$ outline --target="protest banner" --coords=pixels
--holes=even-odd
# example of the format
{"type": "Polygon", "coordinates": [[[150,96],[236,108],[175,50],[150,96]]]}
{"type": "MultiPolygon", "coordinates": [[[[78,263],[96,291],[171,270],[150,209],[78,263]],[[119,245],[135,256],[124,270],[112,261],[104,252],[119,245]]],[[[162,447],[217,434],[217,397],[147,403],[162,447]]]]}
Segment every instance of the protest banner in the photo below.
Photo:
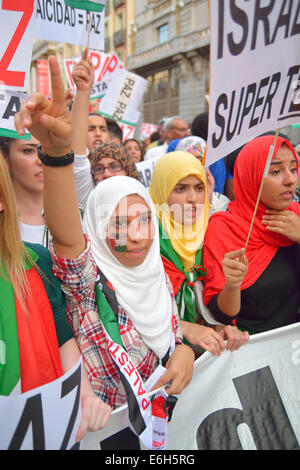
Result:
{"type": "Polygon", "coordinates": [[[106,2],[106,0],[65,0],[65,3],[73,8],[82,9],[87,11],[91,11],[102,12],[105,6],[106,2]]]}
{"type": "Polygon", "coordinates": [[[104,32],[105,12],[92,12],[76,9],[66,5],[64,0],[37,0],[35,37],[41,39],[49,41],[57,41],[82,46],[86,46],[88,41],[89,34],[89,47],[98,50],[104,50],[104,32]],[[91,20],[89,30],[89,16],[91,20]]]}
{"type": "Polygon", "coordinates": [[[27,91],[28,87],[35,25],[35,16],[36,0],[28,0],[24,3],[17,0],[2,0],[2,4],[0,12],[0,85],[2,90],[8,90],[27,91]]]}
{"type": "Polygon", "coordinates": [[[157,162],[161,157],[157,157],[155,158],[137,163],[136,166],[139,173],[141,183],[148,189],[149,189],[151,179],[155,166],[157,162]]]}
{"type": "MultiPolygon", "coordinates": [[[[178,398],[171,421],[168,425],[168,450],[288,450],[299,449],[300,441],[300,324],[295,324],[253,336],[248,343],[235,352],[225,351],[218,358],[206,352],[195,363],[193,380],[178,398]]],[[[123,450],[145,449],[129,427],[127,407],[124,406],[112,413],[109,423],[101,432],[87,433],[82,443],[82,449],[123,450]]]]}
{"type": "Polygon", "coordinates": [[[141,101],[147,86],[147,80],[139,76],[124,69],[122,69],[112,76],[112,79],[103,99],[101,101],[99,109],[100,114],[113,119],[119,122],[133,126],[135,126],[139,118],[140,114],[138,110],[141,101]]]}
{"type": "Polygon", "coordinates": [[[259,2],[247,2],[240,0],[230,1],[219,0],[210,2],[211,25],[210,90],[209,119],[209,127],[207,147],[206,167],[243,145],[251,139],[268,131],[299,122],[300,110],[299,90],[300,86],[300,56],[299,41],[300,37],[299,2],[280,0],[270,2],[264,6],[259,2]]]}
{"type": "Polygon", "coordinates": [[[79,449],[79,445],[75,440],[81,417],[80,395],[81,375],[81,358],[70,371],[57,380],[23,394],[5,397],[0,395],[0,414],[1,418],[0,437],[0,450],[70,450],[79,449]]]}
{"type": "Polygon", "coordinates": [[[0,90],[0,136],[9,137],[9,138],[30,140],[30,134],[28,133],[21,137],[17,132],[15,128],[14,119],[15,114],[20,110],[21,105],[23,101],[28,98],[28,94],[24,92],[13,91],[7,90],[0,90]]]}
{"type": "Polygon", "coordinates": [[[134,125],[126,124],[122,122],[118,121],[116,121],[120,127],[123,133],[123,143],[127,141],[129,139],[134,138],[135,130],[136,126],[134,125]]]}
{"type": "Polygon", "coordinates": [[[49,73],[48,60],[44,59],[36,61],[37,65],[37,91],[41,93],[46,97],[50,95],[50,80],[49,73]]]}
{"type": "MultiPolygon", "coordinates": [[[[95,73],[95,81],[92,90],[91,95],[91,99],[102,99],[112,79],[113,74],[124,67],[123,63],[118,57],[116,53],[109,55],[103,52],[93,51],[89,51],[89,57],[93,64],[95,73]]],[[[81,57],[74,57],[76,58],[65,59],[64,64],[69,86],[73,92],[76,88],[72,75],[74,65],[78,63],[81,59],[81,57]]]]}

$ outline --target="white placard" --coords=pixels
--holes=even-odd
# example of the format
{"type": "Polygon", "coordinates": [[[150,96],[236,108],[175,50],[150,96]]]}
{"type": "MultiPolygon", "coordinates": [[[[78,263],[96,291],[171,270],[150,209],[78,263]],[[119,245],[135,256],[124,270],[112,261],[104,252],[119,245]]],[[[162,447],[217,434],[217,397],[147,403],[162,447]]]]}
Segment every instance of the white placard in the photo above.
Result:
{"type": "Polygon", "coordinates": [[[80,387],[81,381],[81,358],[76,365],[66,374],[57,380],[46,385],[20,395],[6,397],[0,396],[0,450],[63,450],[78,449],[79,447],[75,440],[81,417],[80,387]]]}
{"type": "Polygon", "coordinates": [[[210,1],[211,20],[210,98],[209,115],[209,127],[206,164],[208,166],[243,145],[251,139],[269,131],[299,122],[300,114],[300,19],[299,2],[282,0],[270,1],[252,1],[236,0],[231,2],[224,0],[210,1]]]}
{"type": "MultiPolygon", "coordinates": [[[[168,425],[168,450],[285,450],[300,449],[300,323],[253,336],[248,343],[235,352],[224,351],[218,358],[207,352],[195,362],[193,378],[191,382],[178,398],[171,421],[168,425]]],[[[83,441],[83,449],[107,449],[115,450],[128,448],[129,439],[135,441],[136,449],[144,449],[138,439],[133,436],[129,428],[127,406],[113,412],[108,424],[102,432],[87,433],[83,441]]]]}
{"type": "MultiPolygon", "coordinates": [[[[103,98],[108,87],[112,79],[113,74],[124,68],[123,62],[119,59],[116,53],[109,55],[103,52],[93,51],[89,51],[89,57],[93,64],[95,73],[95,81],[91,93],[91,99],[99,99],[103,98]]],[[[74,65],[78,63],[81,59],[81,57],[76,57],[64,60],[64,65],[70,89],[71,88],[74,92],[76,88],[72,75],[74,65]]]]}
{"type": "Polygon", "coordinates": [[[141,182],[148,190],[149,188],[152,176],[155,166],[157,162],[161,157],[157,157],[152,159],[140,162],[136,164],[139,174],[141,182]]]}
{"type": "Polygon", "coordinates": [[[18,0],[2,0],[0,14],[0,86],[10,90],[27,91],[28,87],[35,25],[35,16],[36,0],[28,0],[21,2],[18,0]]]}
{"type": "Polygon", "coordinates": [[[19,138],[30,140],[30,134],[26,132],[25,136],[20,137],[15,128],[14,119],[15,114],[20,110],[21,105],[23,101],[28,98],[28,94],[24,92],[13,91],[5,90],[0,88],[0,135],[5,137],[9,137],[14,139],[19,138]]]}
{"type": "MultiPolygon", "coordinates": [[[[82,46],[87,46],[88,42],[88,26],[89,12],[87,11],[72,8],[65,4],[64,0],[37,0],[37,15],[35,35],[37,38],[49,41],[53,41],[72,44],[82,46]]],[[[89,45],[92,49],[100,50],[104,50],[104,35],[105,11],[101,12],[91,12],[90,40],[89,45]]]]}
{"type": "Polygon", "coordinates": [[[100,103],[99,112],[105,116],[106,116],[126,124],[135,125],[139,119],[140,113],[138,110],[140,104],[147,86],[147,80],[124,69],[114,74],[108,89],[100,103]]]}

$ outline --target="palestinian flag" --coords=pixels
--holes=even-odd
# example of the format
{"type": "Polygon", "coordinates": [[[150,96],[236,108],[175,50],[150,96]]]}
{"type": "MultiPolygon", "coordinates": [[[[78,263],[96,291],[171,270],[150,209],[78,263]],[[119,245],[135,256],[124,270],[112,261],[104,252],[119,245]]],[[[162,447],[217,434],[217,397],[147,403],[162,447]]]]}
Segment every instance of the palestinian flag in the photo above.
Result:
{"type": "Polygon", "coordinates": [[[98,12],[102,12],[105,6],[106,2],[106,0],[65,0],[65,4],[73,8],[78,9],[89,11],[98,12]]]}

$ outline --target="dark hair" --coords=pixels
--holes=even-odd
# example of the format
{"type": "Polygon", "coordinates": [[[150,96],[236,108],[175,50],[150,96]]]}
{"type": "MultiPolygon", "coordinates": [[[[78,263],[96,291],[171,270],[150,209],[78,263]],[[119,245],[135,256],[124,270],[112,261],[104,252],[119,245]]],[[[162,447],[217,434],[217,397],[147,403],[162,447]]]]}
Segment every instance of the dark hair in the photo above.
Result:
{"type": "Polygon", "coordinates": [[[115,120],[109,118],[105,118],[107,125],[108,131],[110,135],[111,138],[115,138],[113,137],[120,139],[121,143],[123,140],[123,133],[120,127],[115,120]]]}
{"type": "Polygon", "coordinates": [[[200,137],[207,141],[208,133],[208,112],[204,112],[199,114],[194,118],[191,128],[192,134],[192,135],[200,137]]]}
{"type": "Polygon", "coordinates": [[[150,137],[150,142],[152,143],[160,139],[160,134],[159,132],[155,132],[151,134],[150,137]]]}
{"type": "Polygon", "coordinates": [[[7,137],[0,137],[0,150],[4,158],[6,159],[9,157],[10,147],[13,141],[18,140],[7,137]]]}
{"type": "Polygon", "coordinates": [[[126,148],[126,144],[129,142],[134,142],[138,145],[141,152],[141,161],[143,160],[144,156],[144,149],[141,143],[137,140],[133,138],[129,139],[127,139],[125,143],[124,141],[124,145],[126,148]]]}
{"type": "Polygon", "coordinates": [[[123,144],[119,144],[115,142],[110,142],[108,143],[104,143],[99,145],[92,155],[91,162],[91,168],[93,168],[101,159],[106,158],[112,158],[118,161],[122,162],[127,177],[128,176],[134,178],[140,181],[139,174],[135,164],[132,160],[126,148],[123,144]]]}

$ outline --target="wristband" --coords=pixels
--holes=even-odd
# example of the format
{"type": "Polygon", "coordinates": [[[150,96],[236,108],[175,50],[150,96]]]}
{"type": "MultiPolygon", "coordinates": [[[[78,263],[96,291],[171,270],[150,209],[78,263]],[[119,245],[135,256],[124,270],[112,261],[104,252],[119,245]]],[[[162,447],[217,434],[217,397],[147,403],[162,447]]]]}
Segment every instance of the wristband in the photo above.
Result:
{"type": "Polygon", "coordinates": [[[74,152],[72,151],[68,154],[63,156],[57,157],[52,157],[44,153],[41,149],[41,145],[38,145],[37,152],[38,150],[38,156],[42,163],[47,166],[58,167],[63,167],[72,164],[74,161],[74,152]]]}

